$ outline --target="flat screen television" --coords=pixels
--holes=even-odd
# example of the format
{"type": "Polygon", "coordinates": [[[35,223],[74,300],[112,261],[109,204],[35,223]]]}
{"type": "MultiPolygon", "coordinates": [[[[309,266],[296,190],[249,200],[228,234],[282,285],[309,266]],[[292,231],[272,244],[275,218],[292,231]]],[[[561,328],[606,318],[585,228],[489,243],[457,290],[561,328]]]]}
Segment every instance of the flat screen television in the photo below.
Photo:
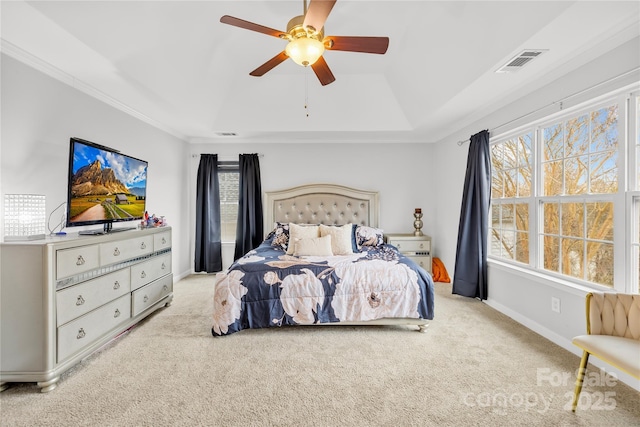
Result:
{"type": "Polygon", "coordinates": [[[71,138],[70,147],[66,220],[67,227],[103,224],[103,228],[98,230],[82,230],[79,234],[100,234],[134,228],[112,228],[113,222],[139,221],[144,217],[146,206],[147,162],[121,153],[116,150],[78,138],[71,138]]]}

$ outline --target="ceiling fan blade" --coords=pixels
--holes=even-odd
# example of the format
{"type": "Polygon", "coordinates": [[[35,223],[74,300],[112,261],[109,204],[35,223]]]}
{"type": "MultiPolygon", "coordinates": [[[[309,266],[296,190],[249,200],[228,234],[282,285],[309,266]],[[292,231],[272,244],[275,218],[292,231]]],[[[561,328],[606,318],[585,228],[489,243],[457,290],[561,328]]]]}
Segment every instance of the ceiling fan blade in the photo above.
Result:
{"type": "Polygon", "coordinates": [[[335,81],[335,78],[328,66],[326,62],[321,55],[318,60],[313,64],[311,66],[314,72],[323,86],[331,83],[335,81]]]}
{"type": "Polygon", "coordinates": [[[323,38],[323,42],[327,48],[327,49],[332,50],[356,52],[382,54],[386,53],[389,42],[389,37],[371,37],[349,36],[328,36],[323,38]]]}
{"type": "Polygon", "coordinates": [[[280,38],[282,35],[287,36],[284,32],[241,19],[226,15],[221,17],[220,22],[245,29],[258,32],[272,36],[280,38]]]}
{"type": "Polygon", "coordinates": [[[284,50],[254,70],[249,74],[252,76],[261,76],[263,75],[287,59],[288,57],[284,50]]]}
{"type": "Polygon", "coordinates": [[[337,0],[310,0],[304,20],[303,25],[304,27],[310,26],[319,32],[323,27],[326,20],[337,0]]]}

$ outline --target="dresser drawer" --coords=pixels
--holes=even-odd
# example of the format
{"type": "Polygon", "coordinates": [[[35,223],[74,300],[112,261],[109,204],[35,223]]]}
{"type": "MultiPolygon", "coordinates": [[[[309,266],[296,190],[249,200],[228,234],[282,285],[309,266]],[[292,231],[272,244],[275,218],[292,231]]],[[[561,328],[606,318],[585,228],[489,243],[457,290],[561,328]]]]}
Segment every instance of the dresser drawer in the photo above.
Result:
{"type": "Polygon", "coordinates": [[[406,240],[389,238],[389,242],[390,244],[397,247],[400,252],[414,253],[419,252],[430,253],[431,248],[430,241],[420,240],[406,240]]]}
{"type": "Polygon", "coordinates": [[[148,235],[135,238],[118,241],[108,242],[100,244],[100,264],[103,266],[120,262],[149,254],[153,252],[153,235],[148,235]]]}
{"type": "Polygon", "coordinates": [[[407,259],[408,258],[412,260],[418,265],[430,273],[431,273],[432,267],[432,258],[429,256],[415,256],[407,255],[407,259]]]}
{"type": "Polygon", "coordinates": [[[123,296],[66,324],[58,328],[58,347],[57,354],[59,362],[78,352],[83,348],[91,344],[105,335],[105,334],[130,318],[131,308],[131,299],[130,295],[123,295],[123,296]]]}
{"type": "Polygon", "coordinates": [[[172,292],[172,286],[173,278],[171,274],[147,285],[137,290],[132,293],[132,316],[136,316],[172,292]]]}
{"type": "Polygon", "coordinates": [[[154,251],[159,251],[171,247],[171,232],[169,231],[168,231],[152,235],[154,238],[154,251]]]}
{"type": "Polygon", "coordinates": [[[71,276],[98,268],[100,264],[99,261],[99,249],[98,245],[89,245],[87,246],[82,246],[70,249],[62,249],[56,251],[56,279],[59,279],[71,276]]]}
{"type": "Polygon", "coordinates": [[[131,269],[131,289],[134,290],[163,276],[171,272],[171,252],[163,255],[155,257],[149,260],[132,266],[131,269]]]}
{"type": "Polygon", "coordinates": [[[56,293],[56,301],[57,323],[58,327],[80,316],[125,294],[130,293],[130,269],[126,268],[115,272],[102,276],[62,290],[56,293]]]}

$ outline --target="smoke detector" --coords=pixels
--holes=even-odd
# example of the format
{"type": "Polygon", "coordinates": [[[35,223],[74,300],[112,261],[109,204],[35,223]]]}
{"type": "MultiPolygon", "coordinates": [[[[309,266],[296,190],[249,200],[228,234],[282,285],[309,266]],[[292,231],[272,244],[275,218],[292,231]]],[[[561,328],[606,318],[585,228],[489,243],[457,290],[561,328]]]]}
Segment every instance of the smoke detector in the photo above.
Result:
{"type": "Polygon", "coordinates": [[[497,70],[496,69],[496,73],[506,73],[518,71],[545,52],[549,49],[526,49],[521,52],[512,58],[504,65],[497,70]]]}

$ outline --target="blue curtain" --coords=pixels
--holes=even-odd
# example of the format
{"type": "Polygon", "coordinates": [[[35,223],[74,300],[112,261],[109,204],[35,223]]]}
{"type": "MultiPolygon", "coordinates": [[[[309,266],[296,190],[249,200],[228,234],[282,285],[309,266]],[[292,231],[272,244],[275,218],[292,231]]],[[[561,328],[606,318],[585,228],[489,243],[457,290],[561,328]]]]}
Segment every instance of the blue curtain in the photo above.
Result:
{"type": "Polygon", "coordinates": [[[221,271],[222,267],[221,238],[220,201],[218,178],[218,158],[216,154],[201,154],[197,177],[196,222],[195,257],[195,271],[211,273],[221,271]]]}
{"type": "Polygon", "coordinates": [[[257,247],[264,240],[263,229],[263,215],[261,181],[260,173],[259,158],[258,154],[239,154],[239,193],[238,216],[234,258],[236,260],[249,251],[257,247]]]}
{"type": "Polygon", "coordinates": [[[486,300],[488,295],[487,276],[487,250],[488,226],[491,192],[491,162],[488,129],[471,136],[470,142],[459,227],[453,286],[453,293],[464,296],[478,298],[482,300],[486,300]]]}

